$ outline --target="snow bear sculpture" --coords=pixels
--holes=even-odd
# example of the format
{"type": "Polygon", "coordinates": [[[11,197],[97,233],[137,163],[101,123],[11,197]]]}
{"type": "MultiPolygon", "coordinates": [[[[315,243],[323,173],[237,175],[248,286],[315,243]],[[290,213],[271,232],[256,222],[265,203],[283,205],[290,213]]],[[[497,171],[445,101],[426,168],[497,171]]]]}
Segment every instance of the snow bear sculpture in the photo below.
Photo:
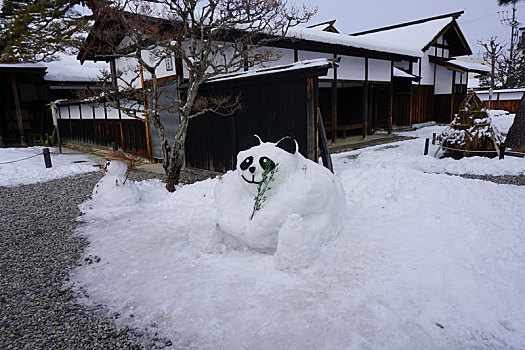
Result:
{"type": "Polygon", "coordinates": [[[343,189],[339,179],[323,166],[305,158],[299,153],[296,141],[290,137],[285,137],[275,144],[263,142],[255,135],[246,140],[242,151],[238,153],[236,170],[229,172],[222,177],[215,187],[215,198],[218,210],[218,232],[225,244],[239,248],[245,247],[273,255],[276,267],[282,270],[290,270],[307,267],[316,257],[321,246],[338,231],[341,216],[346,206],[343,189]],[[254,212],[254,199],[258,192],[258,185],[262,180],[263,172],[267,169],[276,169],[274,180],[269,183],[271,187],[265,194],[267,198],[262,204],[260,209],[254,212]]]}
{"type": "Polygon", "coordinates": [[[127,179],[128,166],[128,159],[121,151],[116,151],[107,157],[108,160],[103,169],[104,176],[97,184],[93,190],[92,197],[95,202],[105,206],[121,206],[133,204],[140,201],[140,193],[135,183],[127,179]]]}

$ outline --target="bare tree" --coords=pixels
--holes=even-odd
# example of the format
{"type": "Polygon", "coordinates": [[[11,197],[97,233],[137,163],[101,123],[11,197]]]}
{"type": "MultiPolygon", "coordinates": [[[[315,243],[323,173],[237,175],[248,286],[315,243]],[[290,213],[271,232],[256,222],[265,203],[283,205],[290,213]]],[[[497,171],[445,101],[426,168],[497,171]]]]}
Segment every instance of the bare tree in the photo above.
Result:
{"type": "Polygon", "coordinates": [[[501,55],[503,48],[500,42],[497,42],[497,37],[491,37],[488,42],[482,41],[478,41],[479,44],[483,46],[485,50],[484,54],[484,58],[486,62],[490,64],[491,68],[491,73],[490,88],[494,89],[495,85],[495,72],[497,63],[501,55]]]}
{"type": "Polygon", "coordinates": [[[113,85],[114,91],[106,96],[114,106],[135,117],[145,114],[158,130],[163,154],[163,166],[167,174],[166,189],[174,191],[179,179],[184,159],[184,148],[188,125],[191,119],[211,111],[223,115],[230,114],[241,106],[239,96],[216,95],[211,97],[201,97],[198,90],[204,83],[221,74],[232,73],[278,59],[279,55],[267,47],[274,42],[283,38],[291,27],[308,21],[316,11],[304,6],[300,8],[288,5],[285,0],[160,0],[155,2],[136,0],[111,1],[98,10],[108,24],[101,30],[94,29],[90,32],[97,37],[99,44],[94,49],[104,53],[104,57],[127,58],[130,62],[129,67],[115,72],[119,83],[113,85]],[[178,79],[181,75],[180,67],[186,67],[184,81],[180,80],[178,86],[183,88],[178,96],[173,96],[166,102],[166,90],[159,78],[159,68],[174,56],[178,79]],[[168,110],[180,117],[180,128],[170,147],[160,116],[161,110],[168,110]]]}

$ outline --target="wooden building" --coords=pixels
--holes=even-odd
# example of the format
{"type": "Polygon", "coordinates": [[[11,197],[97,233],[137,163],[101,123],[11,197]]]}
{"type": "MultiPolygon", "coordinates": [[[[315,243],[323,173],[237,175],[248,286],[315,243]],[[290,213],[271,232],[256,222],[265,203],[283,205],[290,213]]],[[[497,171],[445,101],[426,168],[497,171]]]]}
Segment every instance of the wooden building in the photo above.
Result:
{"type": "MultiPolygon", "coordinates": [[[[340,34],[335,25],[335,20],[304,27],[295,27],[290,29],[285,38],[271,44],[280,57],[278,61],[269,63],[270,66],[284,66],[303,61],[319,59],[328,59],[338,63],[316,80],[316,96],[328,137],[335,143],[338,138],[353,134],[359,134],[364,138],[380,129],[392,132],[393,127],[404,126],[430,121],[445,123],[451,120],[455,109],[466,93],[468,81],[467,76],[469,68],[455,62],[452,57],[471,54],[470,48],[456,21],[462,11],[352,34],[340,34]]],[[[97,40],[96,32],[102,32],[111,26],[118,27],[114,19],[105,17],[103,13],[98,13],[94,26],[78,56],[79,61],[108,61],[114,73],[133,65],[138,66],[138,61],[125,57],[116,57],[106,52],[103,44],[97,40]]],[[[189,73],[185,65],[168,62],[160,65],[156,73],[158,78],[171,82],[174,93],[182,87],[189,73]]],[[[156,132],[150,129],[145,137],[150,140],[149,158],[160,157],[158,146],[154,139],[156,132]]],[[[188,133],[187,152],[191,153],[196,146],[192,138],[198,136],[188,133]]],[[[124,34],[112,36],[117,43],[130,42],[128,38],[124,34]]],[[[174,136],[179,126],[176,122],[166,129],[174,136]]],[[[272,118],[272,108],[279,109],[279,105],[269,107],[267,118],[272,118]]],[[[211,164],[199,164],[205,168],[218,168],[211,164]]],[[[254,98],[249,103],[258,103],[254,98]]],[[[265,91],[262,84],[260,90],[265,91]]]]}
{"type": "Polygon", "coordinates": [[[71,99],[76,97],[76,91],[89,88],[97,88],[98,83],[95,79],[100,73],[99,68],[87,67],[82,67],[72,58],[68,62],[38,63],[0,63],[0,136],[5,144],[30,144],[45,137],[46,133],[51,135],[54,128],[52,121],[49,102],[61,99],[71,99]]]}
{"type": "Polygon", "coordinates": [[[365,39],[382,41],[401,46],[405,46],[422,53],[416,63],[412,64],[403,61],[394,63],[394,67],[418,78],[410,82],[405,78],[394,77],[394,101],[393,122],[399,126],[404,126],[431,121],[442,123],[447,123],[451,121],[459,105],[466,95],[468,84],[468,72],[475,72],[484,74],[488,72],[490,68],[457,60],[453,57],[471,55],[472,52],[456,20],[464,11],[457,12],[351,34],[365,39]]]}

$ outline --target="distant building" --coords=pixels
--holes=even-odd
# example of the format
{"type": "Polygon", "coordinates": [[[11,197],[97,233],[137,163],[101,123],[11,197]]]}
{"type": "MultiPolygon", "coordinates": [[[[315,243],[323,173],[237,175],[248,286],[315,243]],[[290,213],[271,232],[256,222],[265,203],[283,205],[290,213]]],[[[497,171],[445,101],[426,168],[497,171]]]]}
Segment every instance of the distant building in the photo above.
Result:
{"type": "Polygon", "coordinates": [[[0,136],[6,144],[14,143],[29,144],[42,139],[46,133],[51,135],[53,128],[49,105],[51,101],[76,98],[76,91],[82,89],[93,88],[100,84],[100,69],[95,66],[83,67],[72,56],[62,56],[62,61],[58,61],[46,63],[0,63],[0,136]]]}

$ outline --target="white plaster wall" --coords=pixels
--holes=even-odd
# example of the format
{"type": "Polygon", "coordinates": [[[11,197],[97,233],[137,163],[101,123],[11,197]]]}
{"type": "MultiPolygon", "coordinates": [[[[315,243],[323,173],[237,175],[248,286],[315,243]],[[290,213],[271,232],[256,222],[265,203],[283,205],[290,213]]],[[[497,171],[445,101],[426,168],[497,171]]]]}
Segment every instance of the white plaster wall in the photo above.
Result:
{"type": "MultiPolygon", "coordinates": [[[[116,69],[121,78],[117,80],[119,88],[128,88],[129,84],[134,78],[138,78],[132,84],[133,88],[141,88],[141,80],[139,75],[140,73],[138,60],[134,58],[120,57],[115,60],[116,69]]],[[[147,72],[144,72],[144,79],[147,79],[147,72]]]]}
{"type": "Polygon", "coordinates": [[[394,61],[394,67],[407,71],[408,70],[410,66],[408,61],[394,61]]]}
{"type": "MultiPolygon", "coordinates": [[[[298,54],[298,59],[299,61],[316,59],[323,58],[333,59],[334,55],[332,54],[307,51],[299,51],[298,54]]],[[[318,77],[321,79],[333,79],[334,75],[333,73],[333,69],[328,69],[328,72],[326,76],[324,76],[318,77]]],[[[339,69],[338,72],[338,79],[342,79],[339,75],[339,69]]]]}
{"type": "Polygon", "coordinates": [[[111,107],[107,107],[107,119],[119,119],[119,114],[117,109],[111,107]]]}
{"type": "Polygon", "coordinates": [[[80,116],[80,110],[78,106],[79,105],[71,105],[69,106],[71,119],[81,119],[80,116]]]}
{"type": "Polygon", "coordinates": [[[345,80],[356,80],[361,81],[365,79],[365,60],[364,58],[348,56],[340,56],[341,58],[338,69],[338,79],[345,80]]]}
{"type": "Polygon", "coordinates": [[[368,59],[368,80],[370,81],[391,82],[391,61],[380,60],[376,59],[368,59]]]}
{"type": "Polygon", "coordinates": [[[68,108],[66,107],[59,107],[59,118],[62,119],[69,119],[69,115],[68,108]]]}
{"type": "Polygon", "coordinates": [[[436,66],[436,80],[434,92],[436,95],[445,94],[452,94],[452,71],[440,66],[436,66]]]}
{"type": "Polygon", "coordinates": [[[93,119],[93,111],[91,106],[86,104],[82,104],[80,105],[82,114],[82,119],[93,119]]]}
{"type": "Polygon", "coordinates": [[[104,107],[102,106],[98,106],[96,107],[95,108],[95,119],[105,119],[105,114],[104,107]]]}
{"type": "Polygon", "coordinates": [[[467,73],[462,73],[456,72],[455,75],[455,84],[467,84],[467,73]]]}
{"type": "Polygon", "coordinates": [[[424,85],[433,85],[434,83],[434,69],[435,65],[429,62],[429,51],[434,49],[430,47],[430,49],[426,51],[421,59],[421,84],[424,85]]]}

